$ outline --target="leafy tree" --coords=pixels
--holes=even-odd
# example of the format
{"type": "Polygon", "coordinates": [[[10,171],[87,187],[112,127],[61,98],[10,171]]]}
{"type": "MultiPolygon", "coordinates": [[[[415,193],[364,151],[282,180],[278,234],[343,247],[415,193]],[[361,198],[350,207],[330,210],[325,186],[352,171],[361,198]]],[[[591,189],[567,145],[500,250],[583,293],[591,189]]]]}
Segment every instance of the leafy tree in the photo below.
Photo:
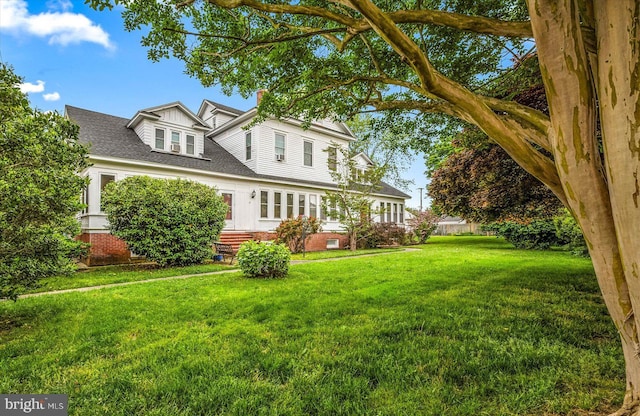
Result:
{"type": "Polygon", "coordinates": [[[350,249],[353,251],[357,250],[358,235],[366,235],[372,224],[370,217],[372,213],[373,194],[380,189],[380,182],[385,172],[384,168],[374,165],[364,166],[358,166],[354,155],[349,150],[342,147],[336,146],[341,154],[335,170],[331,171],[332,180],[338,185],[336,191],[327,191],[322,208],[330,217],[338,219],[348,236],[350,249]]]}
{"type": "Polygon", "coordinates": [[[214,188],[196,182],[179,179],[155,179],[145,176],[135,176],[111,183],[106,187],[102,196],[103,207],[108,219],[111,233],[125,241],[130,250],[164,266],[196,264],[211,256],[213,242],[217,239],[224,225],[225,217],[228,207],[214,188]]]}
{"type": "Polygon", "coordinates": [[[16,299],[19,293],[36,285],[39,279],[54,275],[69,273],[75,269],[74,259],[82,253],[83,244],[73,239],[81,229],[75,215],[82,209],[80,194],[87,182],[77,174],[87,166],[87,149],[78,143],[78,128],[60,114],[44,112],[30,108],[27,98],[18,88],[22,80],[5,63],[0,63],[0,171],[0,298],[16,299]]]}
{"type": "Polygon", "coordinates": [[[478,147],[462,149],[450,155],[438,169],[433,172],[428,189],[429,195],[432,199],[432,206],[437,212],[456,215],[471,221],[487,224],[496,221],[529,221],[533,219],[549,219],[556,215],[561,207],[559,199],[534,177],[517,165],[509,155],[498,146],[485,142],[478,147]]]}
{"type": "Polygon", "coordinates": [[[402,125],[399,129],[394,126],[389,126],[377,119],[369,115],[356,115],[353,119],[348,121],[348,125],[358,139],[350,144],[352,154],[364,153],[372,160],[375,165],[381,167],[384,171],[383,180],[405,190],[414,182],[404,178],[403,174],[413,160],[412,153],[408,147],[409,143],[406,136],[402,130],[402,125]]]}
{"type": "Polygon", "coordinates": [[[383,111],[383,119],[413,133],[417,145],[430,135],[464,123],[477,126],[508,153],[523,168],[547,186],[573,214],[583,230],[607,308],[619,332],[626,361],[627,393],[621,414],[631,414],[640,408],[640,360],[636,351],[640,341],[640,278],[640,179],[640,130],[638,118],[640,47],[640,27],[637,0],[533,0],[521,1],[361,0],[277,2],[262,0],[165,1],[87,0],[97,9],[120,1],[125,7],[125,24],[128,29],[149,28],[142,44],[149,46],[152,60],[172,56],[185,61],[187,73],[200,79],[204,85],[220,84],[225,92],[238,91],[246,97],[262,87],[269,90],[259,105],[262,116],[294,116],[310,121],[328,116],[345,117],[364,111],[383,111]],[[503,54],[513,50],[515,56],[522,56],[535,43],[550,112],[548,116],[530,107],[483,94],[482,84],[508,70],[503,54]]]}
{"type": "Polygon", "coordinates": [[[306,248],[306,240],[312,235],[321,231],[321,224],[319,220],[313,217],[309,217],[299,216],[300,217],[287,219],[283,220],[276,229],[277,242],[287,245],[292,253],[297,253],[304,252],[306,248]]]}
{"type": "MultiPolygon", "coordinates": [[[[439,138],[441,145],[432,148],[426,160],[433,164],[430,168],[431,180],[427,190],[432,200],[432,207],[439,212],[462,217],[469,220],[486,224],[496,221],[516,221],[524,224],[534,220],[550,220],[557,214],[562,205],[559,199],[545,186],[538,180],[519,166],[504,150],[491,141],[489,137],[476,127],[471,126],[456,135],[452,141],[450,137],[439,138]]],[[[520,62],[512,71],[497,79],[493,80],[483,87],[489,95],[499,97],[511,96],[516,102],[548,114],[548,107],[536,56],[531,56],[520,62]]]]}

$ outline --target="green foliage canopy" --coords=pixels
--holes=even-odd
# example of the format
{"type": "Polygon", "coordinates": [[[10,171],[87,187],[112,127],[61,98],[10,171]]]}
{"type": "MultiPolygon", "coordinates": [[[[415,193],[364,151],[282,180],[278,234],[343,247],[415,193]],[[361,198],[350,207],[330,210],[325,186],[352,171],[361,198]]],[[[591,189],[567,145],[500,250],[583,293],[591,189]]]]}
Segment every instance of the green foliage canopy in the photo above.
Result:
{"type": "Polygon", "coordinates": [[[212,255],[212,244],[218,237],[224,225],[225,216],[228,208],[215,189],[206,185],[182,179],[155,179],[145,176],[135,176],[111,183],[106,187],[102,196],[103,205],[109,221],[111,233],[125,241],[132,251],[158,263],[162,266],[181,266],[199,263],[212,255]]]}
{"type": "Polygon", "coordinates": [[[73,239],[81,230],[76,215],[82,208],[80,194],[87,181],[78,175],[88,164],[86,156],[88,150],[78,142],[78,127],[57,113],[44,112],[30,108],[27,97],[18,88],[22,80],[4,62],[0,64],[0,148],[0,298],[16,299],[19,293],[37,284],[39,279],[54,275],[68,273],[76,269],[73,259],[82,253],[83,244],[73,239]]]}

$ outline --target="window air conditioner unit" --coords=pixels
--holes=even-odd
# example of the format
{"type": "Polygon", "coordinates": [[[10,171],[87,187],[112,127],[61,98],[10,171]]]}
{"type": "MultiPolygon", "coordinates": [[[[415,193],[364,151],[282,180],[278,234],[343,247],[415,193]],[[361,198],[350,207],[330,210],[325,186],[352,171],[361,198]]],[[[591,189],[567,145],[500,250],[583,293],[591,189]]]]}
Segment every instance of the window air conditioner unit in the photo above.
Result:
{"type": "Polygon", "coordinates": [[[179,153],[180,151],[180,145],[178,144],[171,144],[171,152],[179,153]]]}
{"type": "Polygon", "coordinates": [[[276,161],[284,161],[285,159],[285,158],[284,154],[276,154],[276,161]]]}

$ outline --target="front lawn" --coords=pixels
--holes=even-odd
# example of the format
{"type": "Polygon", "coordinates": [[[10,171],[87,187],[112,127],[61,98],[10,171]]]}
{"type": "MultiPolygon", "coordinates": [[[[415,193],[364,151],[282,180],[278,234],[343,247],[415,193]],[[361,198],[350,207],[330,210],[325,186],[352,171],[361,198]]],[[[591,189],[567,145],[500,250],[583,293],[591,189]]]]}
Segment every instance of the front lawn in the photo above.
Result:
{"type": "Polygon", "coordinates": [[[7,393],[69,393],[70,415],[311,415],[564,415],[605,414],[620,405],[624,388],[624,365],[617,335],[603,306],[589,261],[558,252],[533,252],[516,250],[496,238],[435,238],[415,251],[292,266],[289,278],[273,280],[249,280],[236,273],[148,283],[89,292],[52,295],[0,303],[0,391],[7,393]]]}
{"type": "Polygon", "coordinates": [[[148,264],[143,265],[139,264],[95,267],[89,269],[76,272],[68,276],[59,276],[42,279],[39,283],[39,287],[31,290],[26,293],[34,293],[58,290],[105,285],[118,283],[139,281],[185,275],[209,273],[236,268],[227,264],[215,263],[181,267],[163,268],[148,264]]]}

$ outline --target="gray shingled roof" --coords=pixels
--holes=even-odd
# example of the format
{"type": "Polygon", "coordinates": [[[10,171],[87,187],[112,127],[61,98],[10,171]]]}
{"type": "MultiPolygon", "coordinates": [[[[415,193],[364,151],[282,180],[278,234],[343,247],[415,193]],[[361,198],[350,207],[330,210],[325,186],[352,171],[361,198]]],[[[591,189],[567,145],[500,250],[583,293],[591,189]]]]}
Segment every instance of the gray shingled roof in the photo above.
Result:
{"type": "MultiPolygon", "coordinates": [[[[149,146],[143,143],[134,131],[126,126],[130,120],[123,118],[104,114],[67,105],[64,110],[68,117],[80,127],[79,136],[81,143],[90,144],[89,154],[97,156],[110,157],[141,161],[231,175],[265,181],[284,181],[301,184],[331,188],[336,186],[328,183],[302,180],[291,178],[257,174],[242,163],[213,140],[205,139],[204,159],[155,151],[149,146]]],[[[411,198],[406,194],[385,183],[381,183],[382,187],[378,193],[385,195],[406,198],[411,198]]]]}
{"type": "Polygon", "coordinates": [[[246,112],[232,107],[221,104],[210,100],[205,100],[214,106],[218,109],[223,111],[238,115],[245,113],[246,112]]]}

